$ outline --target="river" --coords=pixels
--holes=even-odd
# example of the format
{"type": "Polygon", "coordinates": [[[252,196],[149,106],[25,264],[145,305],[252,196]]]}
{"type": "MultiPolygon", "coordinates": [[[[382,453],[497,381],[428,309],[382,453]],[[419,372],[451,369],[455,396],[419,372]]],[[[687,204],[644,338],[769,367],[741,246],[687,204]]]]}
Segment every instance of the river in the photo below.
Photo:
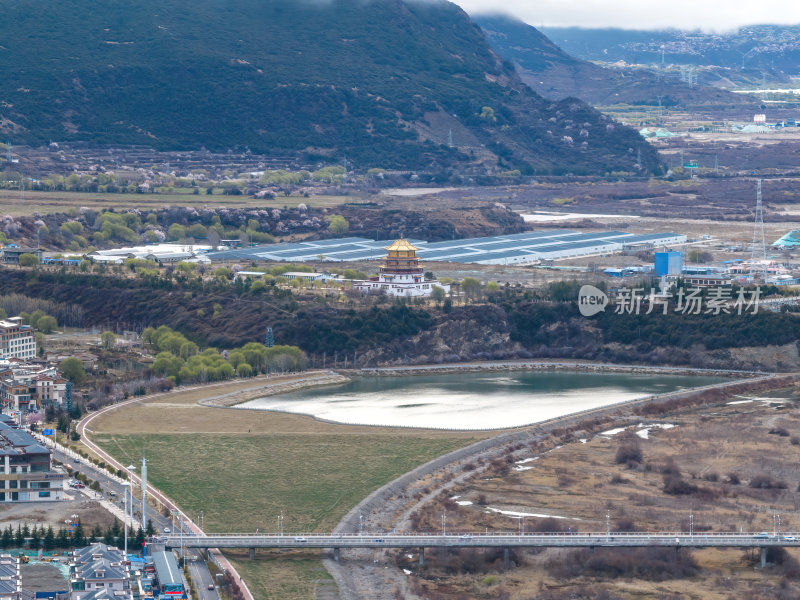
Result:
{"type": "Polygon", "coordinates": [[[428,376],[358,377],[347,383],[333,387],[314,388],[251,400],[236,408],[270,410],[311,415],[324,420],[350,424],[474,430],[506,428],[530,424],[582,410],[601,407],[615,403],[725,381],[721,377],[647,374],[596,373],[563,371],[551,372],[462,373],[428,376]]]}

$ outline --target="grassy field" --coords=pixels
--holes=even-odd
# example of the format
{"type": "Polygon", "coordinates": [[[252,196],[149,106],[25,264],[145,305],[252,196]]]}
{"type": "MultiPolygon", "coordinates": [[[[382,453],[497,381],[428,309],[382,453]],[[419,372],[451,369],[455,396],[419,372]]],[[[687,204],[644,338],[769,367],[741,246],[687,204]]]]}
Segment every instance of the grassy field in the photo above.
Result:
{"type": "Polygon", "coordinates": [[[314,554],[290,552],[292,553],[259,550],[255,560],[250,560],[246,551],[225,552],[254,595],[265,600],[304,600],[315,597],[315,591],[320,582],[333,580],[314,554]]]}
{"type": "Polygon", "coordinates": [[[272,199],[256,199],[249,196],[226,196],[216,191],[214,195],[183,193],[177,192],[169,194],[106,194],[82,192],[56,192],[26,191],[22,201],[18,190],[0,189],[0,212],[14,216],[27,216],[34,212],[45,213],[65,212],[70,208],[88,207],[95,210],[112,209],[121,209],[135,207],[141,210],[157,209],[167,206],[189,206],[215,208],[219,207],[238,208],[273,208],[294,207],[301,203],[314,207],[322,208],[335,206],[348,202],[358,202],[359,198],[348,196],[313,195],[309,197],[297,196],[283,196],[272,199]]]}
{"type": "Polygon", "coordinates": [[[276,432],[272,434],[216,434],[200,433],[169,435],[163,434],[104,435],[94,438],[104,449],[125,463],[140,459],[144,447],[148,458],[148,474],[151,482],[175,500],[192,516],[204,511],[206,529],[211,532],[277,531],[279,513],[284,512],[284,529],[289,532],[329,531],[346,512],[373,490],[396,477],[429,460],[465,444],[466,439],[429,439],[405,435],[314,435],[276,432]]]}

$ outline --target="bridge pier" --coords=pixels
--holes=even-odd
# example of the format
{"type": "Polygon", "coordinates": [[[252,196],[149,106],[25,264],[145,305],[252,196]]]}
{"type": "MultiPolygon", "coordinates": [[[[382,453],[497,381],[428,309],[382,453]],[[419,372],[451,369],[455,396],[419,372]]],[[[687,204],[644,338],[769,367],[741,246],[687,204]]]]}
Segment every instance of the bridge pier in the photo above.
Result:
{"type": "Polygon", "coordinates": [[[256,550],[254,547],[250,547],[252,548],[249,548],[249,556],[250,560],[254,560],[255,558],[255,554],[256,550]]]}
{"type": "Polygon", "coordinates": [[[505,547],[503,551],[503,569],[507,571],[510,567],[510,549],[509,547],[505,547]]]}
{"type": "Polygon", "coordinates": [[[419,557],[418,562],[419,566],[424,566],[424,547],[420,547],[419,550],[419,557]]]}
{"type": "Polygon", "coordinates": [[[333,550],[333,557],[335,561],[335,562],[339,563],[340,561],[340,548],[338,547],[334,547],[333,550]]]}
{"type": "Polygon", "coordinates": [[[766,567],[767,552],[767,548],[765,547],[761,547],[760,550],[760,565],[762,569],[766,567]]]}

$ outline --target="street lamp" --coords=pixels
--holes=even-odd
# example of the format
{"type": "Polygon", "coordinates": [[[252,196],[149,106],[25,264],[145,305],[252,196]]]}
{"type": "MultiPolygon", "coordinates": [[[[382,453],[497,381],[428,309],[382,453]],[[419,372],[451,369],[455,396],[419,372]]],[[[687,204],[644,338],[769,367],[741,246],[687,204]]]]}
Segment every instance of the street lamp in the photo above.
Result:
{"type": "MultiPolygon", "coordinates": [[[[127,560],[128,544],[128,523],[127,506],[128,490],[124,488],[123,492],[124,512],[124,554],[125,560],[127,560]]],[[[131,485],[127,482],[122,482],[122,486],[126,488],[131,485]]]]}
{"type": "Polygon", "coordinates": [[[130,503],[129,508],[130,512],[131,528],[133,531],[133,510],[134,506],[133,497],[133,477],[132,473],[137,468],[132,464],[127,467],[128,474],[128,478],[130,482],[130,503]]]}

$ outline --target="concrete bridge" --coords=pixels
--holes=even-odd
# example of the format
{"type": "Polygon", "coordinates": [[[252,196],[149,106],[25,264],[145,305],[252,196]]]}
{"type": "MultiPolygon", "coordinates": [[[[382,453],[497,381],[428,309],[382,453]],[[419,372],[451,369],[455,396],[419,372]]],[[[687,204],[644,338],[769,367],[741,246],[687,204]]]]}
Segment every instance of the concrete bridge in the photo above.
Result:
{"type": "Polygon", "coordinates": [[[419,564],[424,564],[424,549],[434,547],[457,548],[503,548],[507,565],[510,548],[536,548],[559,547],[588,548],[602,547],[625,548],[629,547],[718,548],[759,548],[762,567],[766,564],[766,552],[769,547],[800,547],[800,533],[703,533],[669,532],[638,533],[603,532],[599,533],[482,533],[424,534],[366,533],[356,534],[213,534],[204,536],[175,534],[155,537],[154,542],[169,548],[248,548],[253,559],[256,548],[333,548],[334,559],[338,561],[341,548],[419,548],[419,564]]]}

